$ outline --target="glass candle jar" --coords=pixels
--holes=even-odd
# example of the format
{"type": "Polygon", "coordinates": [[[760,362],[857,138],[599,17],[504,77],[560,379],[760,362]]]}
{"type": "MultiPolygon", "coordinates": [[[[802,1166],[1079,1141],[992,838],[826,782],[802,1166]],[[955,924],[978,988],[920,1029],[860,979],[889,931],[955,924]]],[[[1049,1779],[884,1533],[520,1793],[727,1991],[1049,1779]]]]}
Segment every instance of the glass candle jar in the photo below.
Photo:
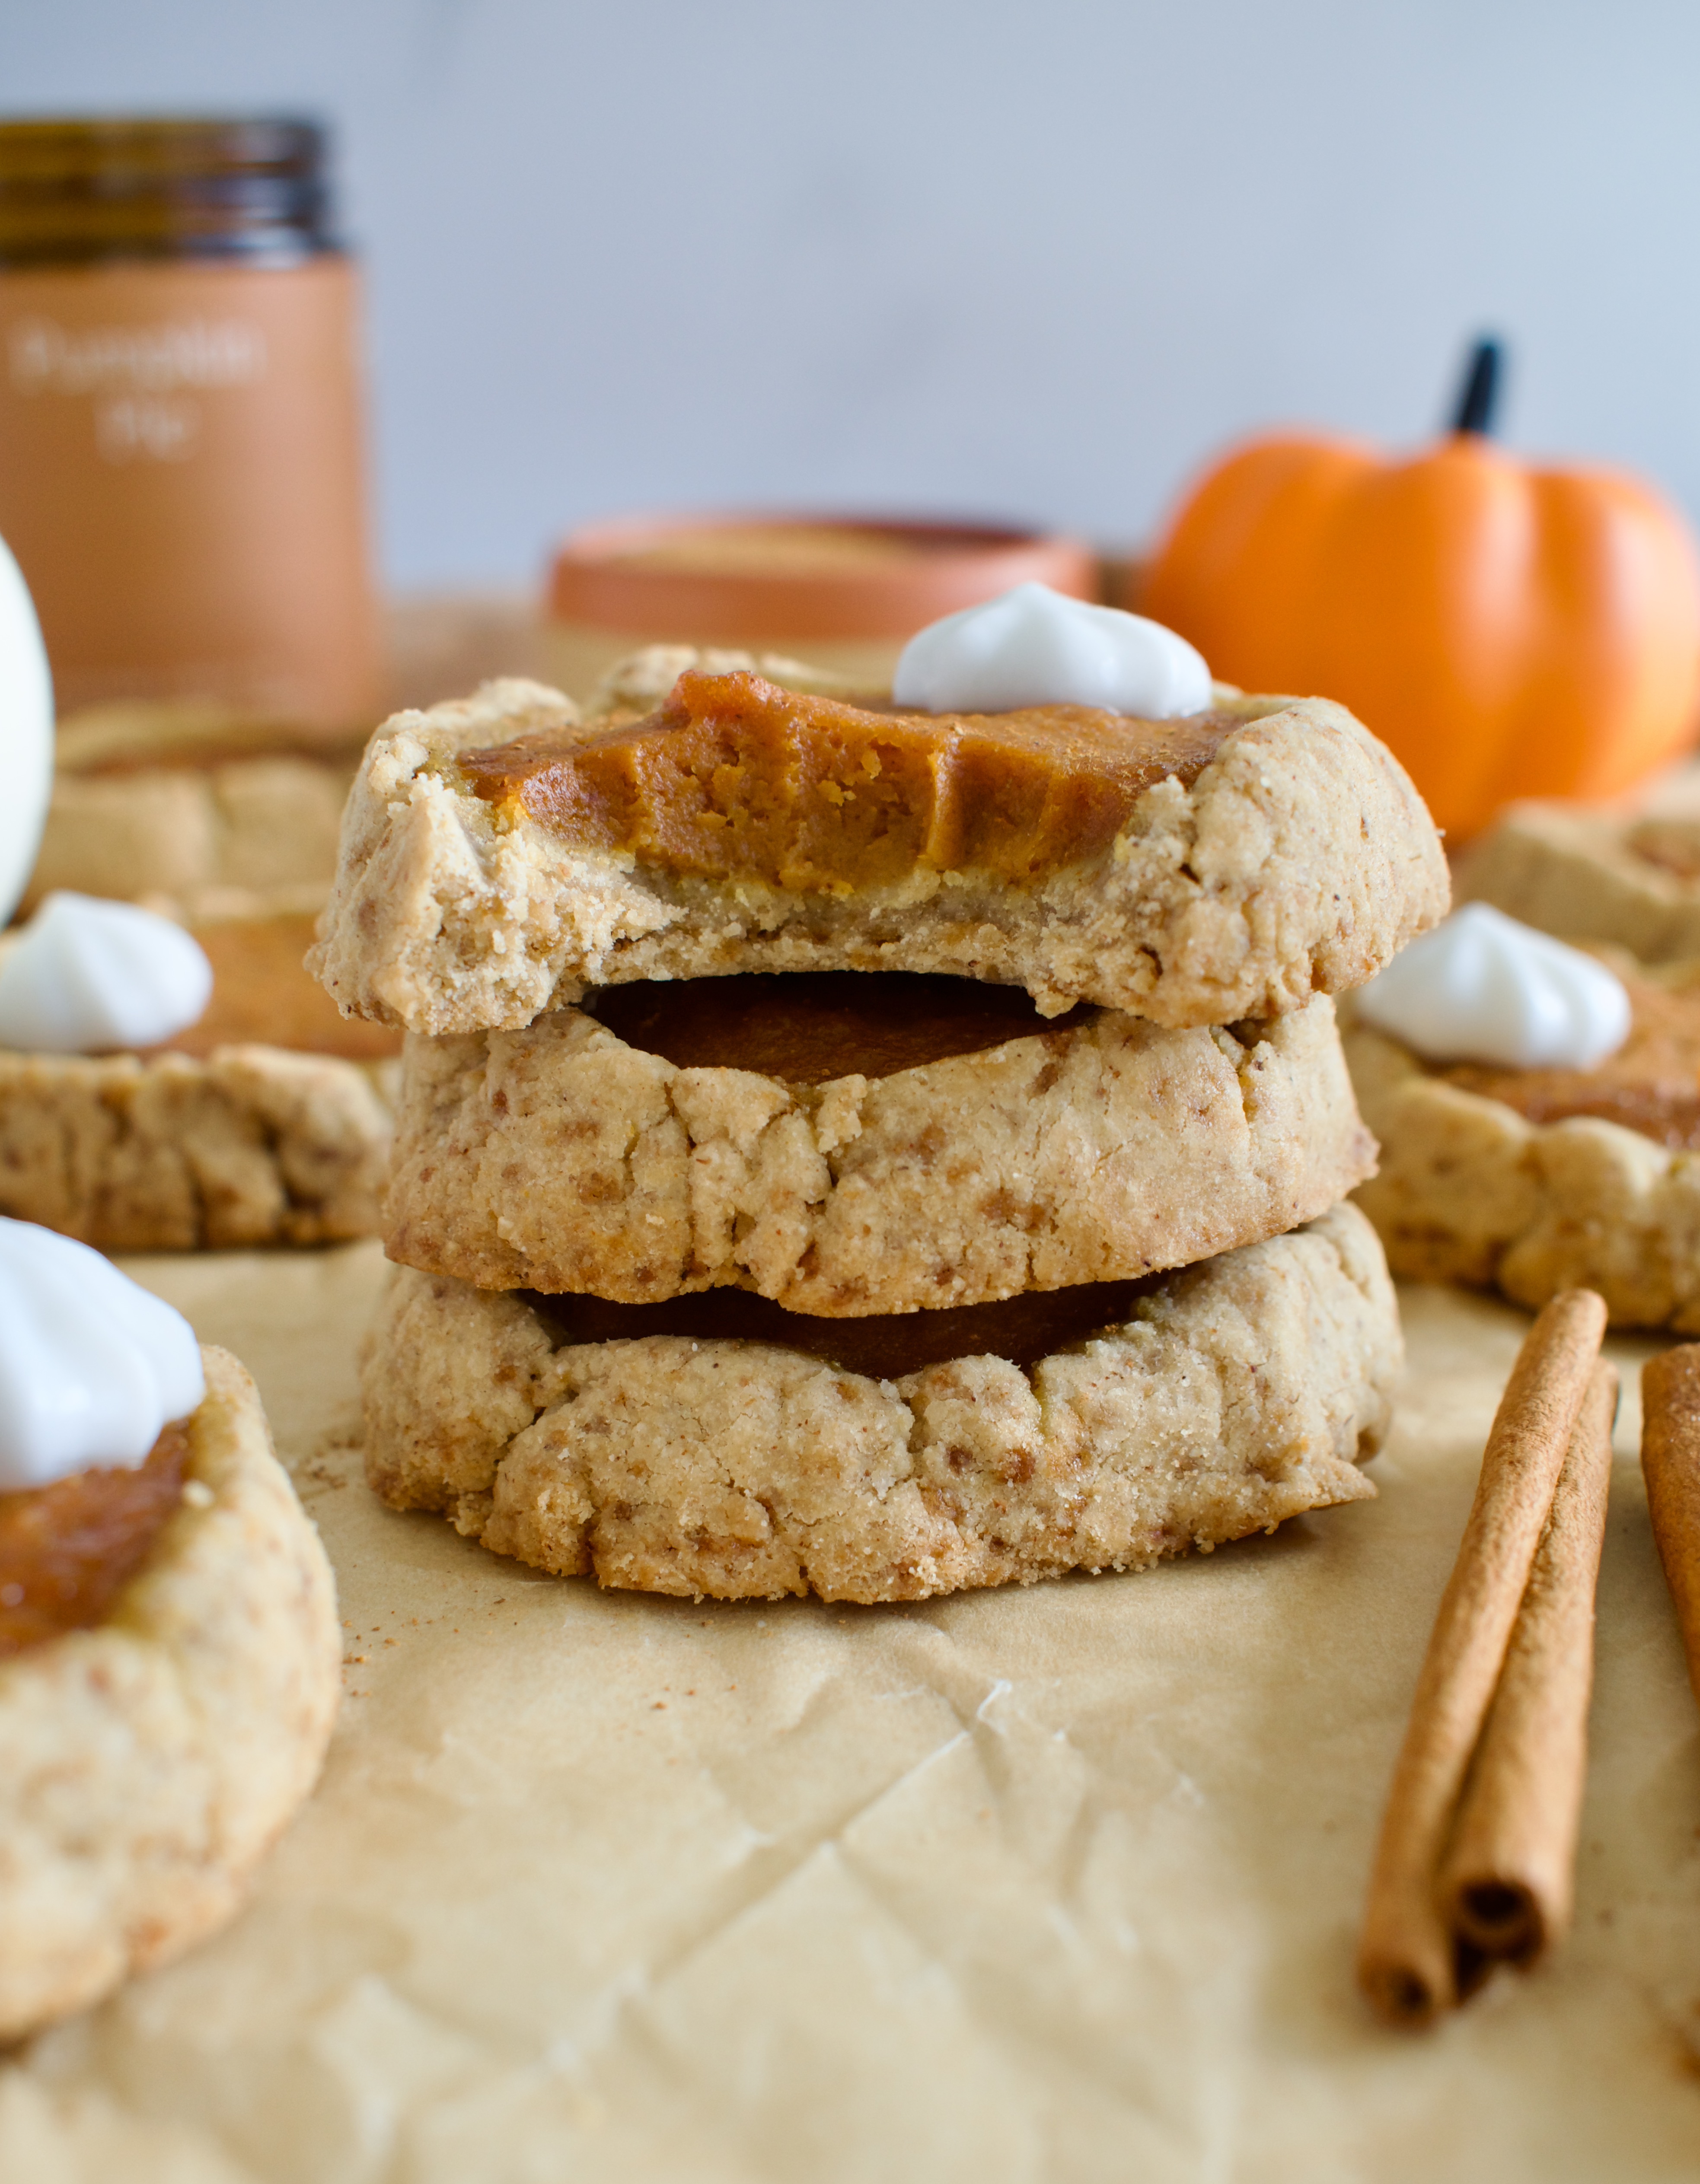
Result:
{"type": "Polygon", "coordinates": [[[554,560],[543,646],[546,677],[582,700],[617,658],[648,643],[671,642],[791,655],[873,691],[886,687],[906,642],[928,623],[1032,580],[1081,599],[1097,597],[1097,568],[1090,548],[1062,535],[981,526],[864,517],[730,513],[627,518],[583,527],[565,540],[554,560]]]}
{"type": "Polygon", "coordinates": [[[332,734],[370,723],[381,695],[378,629],[369,566],[355,270],[331,229],[323,131],[305,120],[163,119],[0,122],[0,530],[22,567],[40,615],[61,713],[110,699],[212,699],[243,719],[332,734]]]}

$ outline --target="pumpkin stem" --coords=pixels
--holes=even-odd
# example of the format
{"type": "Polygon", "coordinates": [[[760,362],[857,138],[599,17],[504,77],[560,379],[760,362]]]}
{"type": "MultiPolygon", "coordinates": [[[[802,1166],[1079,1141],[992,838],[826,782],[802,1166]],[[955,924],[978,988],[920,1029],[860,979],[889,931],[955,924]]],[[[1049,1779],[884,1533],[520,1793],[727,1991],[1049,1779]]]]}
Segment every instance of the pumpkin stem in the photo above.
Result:
{"type": "Polygon", "coordinates": [[[1454,432],[1487,435],[1492,432],[1501,382],[1503,355],[1501,342],[1491,337],[1478,338],[1472,348],[1451,428],[1454,432]]]}

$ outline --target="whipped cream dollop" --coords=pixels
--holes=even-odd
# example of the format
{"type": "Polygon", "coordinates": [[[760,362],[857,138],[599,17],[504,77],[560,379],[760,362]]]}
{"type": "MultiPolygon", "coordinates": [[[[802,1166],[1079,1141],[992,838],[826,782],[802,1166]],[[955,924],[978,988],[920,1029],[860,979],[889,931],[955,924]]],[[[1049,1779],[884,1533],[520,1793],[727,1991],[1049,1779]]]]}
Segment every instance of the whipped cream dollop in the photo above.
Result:
{"type": "Polygon", "coordinates": [[[48,664],[32,601],[16,562],[3,542],[0,542],[0,766],[5,786],[0,796],[0,925],[3,925],[21,898],[36,861],[49,802],[53,756],[53,705],[48,664]]]}
{"type": "Polygon", "coordinates": [[[213,992],[213,972],[206,955],[192,936],[170,921],[138,906],[68,892],[49,894],[21,935],[0,958],[0,1046],[63,1054],[155,1045],[197,1022],[213,992]]]}
{"type": "Polygon", "coordinates": [[[1472,902],[1409,945],[1354,996],[1357,1016],[1432,1061],[1471,1061],[1510,1067],[1593,1068],[1622,1047],[1630,1030],[1631,1005],[1622,981],[1597,960],[1482,904],[1472,902]]]}
{"type": "Polygon", "coordinates": [[[1066,597],[1038,582],[1025,582],[997,598],[935,621],[910,641],[900,656],[893,682],[893,699],[900,706],[934,712],[993,712],[1052,704],[1091,706],[1151,720],[1205,711],[1212,701],[1210,672],[1201,654],[1177,633],[1145,617],[1066,597]]]}
{"type": "Polygon", "coordinates": [[[34,1488],[87,1468],[140,1466],[166,1424],[193,1412],[206,1393],[199,1348],[188,1321],[87,1246],[34,1224],[0,1217],[0,1491],[34,1488]]]}

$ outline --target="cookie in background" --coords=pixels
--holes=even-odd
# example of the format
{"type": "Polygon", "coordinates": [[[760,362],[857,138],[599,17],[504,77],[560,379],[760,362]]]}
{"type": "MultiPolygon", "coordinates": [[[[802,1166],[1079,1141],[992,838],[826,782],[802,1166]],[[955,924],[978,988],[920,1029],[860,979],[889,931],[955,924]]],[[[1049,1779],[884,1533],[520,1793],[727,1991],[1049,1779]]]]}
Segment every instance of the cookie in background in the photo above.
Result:
{"type": "Polygon", "coordinates": [[[315,1782],[337,1711],[341,1647],[332,1576],[319,1539],[278,1462],[254,1383],[227,1351],[198,1346],[187,1320],[90,1250],[38,1227],[0,1218],[0,2041],[14,2039],[102,1997],[126,1977],[169,1960],[234,1916],[258,1864],[315,1782]]]}
{"type": "Polygon", "coordinates": [[[0,1214],[42,1224],[110,1251],[323,1244],[374,1232],[392,1132],[378,1056],[397,1042],[342,1022],[299,968],[311,921],[252,921],[201,928],[209,947],[173,920],[133,904],[59,891],[47,897],[27,923],[0,936],[0,1214]]]}
{"type": "Polygon", "coordinates": [[[1616,944],[1649,965],[1700,958],[1700,780],[1680,772],[1663,783],[1645,809],[1598,809],[1539,800],[1514,805],[1456,860],[1455,888],[1459,900],[1486,902],[1527,924],[1569,941],[1616,944]]]}
{"type": "Polygon", "coordinates": [[[1644,964],[1610,945],[1575,948],[1474,901],[1412,945],[1347,1003],[1343,1045],[1363,1117],[1380,1144],[1380,1171],[1353,1195],[1376,1226],[1396,1275],[1497,1289],[1519,1305],[1537,1309],[1569,1287],[1597,1290],[1618,1326],[1700,1330],[1700,1263],[1692,1243],[1700,1227],[1700,963],[1644,964]]]}

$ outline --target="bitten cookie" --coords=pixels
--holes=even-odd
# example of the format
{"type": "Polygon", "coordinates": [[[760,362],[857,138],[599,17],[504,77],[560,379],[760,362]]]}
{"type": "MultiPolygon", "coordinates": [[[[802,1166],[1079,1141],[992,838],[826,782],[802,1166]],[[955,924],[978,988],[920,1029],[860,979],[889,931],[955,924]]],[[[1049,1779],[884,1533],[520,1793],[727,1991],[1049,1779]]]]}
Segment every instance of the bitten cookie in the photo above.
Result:
{"type": "Polygon", "coordinates": [[[262,1046],[220,1047],[203,1059],[173,1052],[98,1057],[0,1053],[0,1213],[51,1228],[109,1251],[323,1243],[372,1234],[380,1227],[380,1201],[391,1135],[390,1115],[365,1072],[351,1062],[262,1046]]]}
{"type": "MultiPolygon", "coordinates": [[[[1340,1206],[1306,1228],[1150,1284],[1116,1320],[1021,1365],[979,1345],[913,1372],[878,1378],[783,1343],[654,1335],[590,1342],[558,1340],[541,1301],[398,1269],[367,1344],[364,1368],[368,1478],[393,1507],[439,1510],[492,1550],[560,1574],[594,1574],[602,1585],[730,1599],[816,1592],[827,1599],[875,1602],[1051,1576],[1073,1568],[1132,1568],[1274,1526],[1294,1513],[1372,1494],[1357,1465],[1380,1445],[1402,1354],[1396,1308],[1374,1232],[1353,1207],[1340,1206]]],[[[869,1335],[870,1321],[802,1322],[818,1343],[869,1335]]],[[[884,1323],[906,1339],[930,1336],[954,1316],[938,1312],[884,1323]]],[[[988,1316],[1022,1312],[1020,1300],[983,1308],[988,1316]]]]}
{"type": "Polygon", "coordinates": [[[206,1397],[190,1419],[184,1494],[142,1565],[97,1625],[51,1637],[0,1662],[0,2039],[13,2038],[100,1998],[128,1975],[164,1963],[230,1919],[255,1865],[315,1784],[337,1709],[341,1646],[332,1574],[318,1539],[273,1455],[260,1401],[247,1373],[227,1351],[205,1348],[206,1397]]]}
{"type": "Polygon", "coordinates": [[[388,1256],[487,1288],[581,1291],[638,1303],[727,1284],[756,1290],[794,1312],[833,1315],[906,1312],[1144,1274],[1266,1238],[1318,1215],[1374,1170],[1374,1144],[1357,1116],[1326,995],[1269,1022],[1176,1032],[1117,1011],[883,1076],[847,1075],[807,1085],[738,1067],[677,1067],[572,1008],[550,1013],[523,1030],[408,1041],[388,1202],[388,1256]]]}
{"type": "Polygon", "coordinates": [[[433,1034],[521,1028],[597,983],[761,971],[889,970],[950,973],[1024,987],[1047,1016],[1085,1000],[1177,1028],[1274,1015],[1364,980],[1446,908],[1446,868],[1427,811],[1393,757],[1342,708],[1320,700],[1237,697],[1192,720],[1142,722],[1072,706],[976,717],[896,714],[786,689],[750,674],[691,671],[645,720],[584,722],[562,697],[533,683],[494,682],[465,703],[397,716],[370,744],[344,818],[338,876],[310,964],[344,1011],[433,1034]]]}

